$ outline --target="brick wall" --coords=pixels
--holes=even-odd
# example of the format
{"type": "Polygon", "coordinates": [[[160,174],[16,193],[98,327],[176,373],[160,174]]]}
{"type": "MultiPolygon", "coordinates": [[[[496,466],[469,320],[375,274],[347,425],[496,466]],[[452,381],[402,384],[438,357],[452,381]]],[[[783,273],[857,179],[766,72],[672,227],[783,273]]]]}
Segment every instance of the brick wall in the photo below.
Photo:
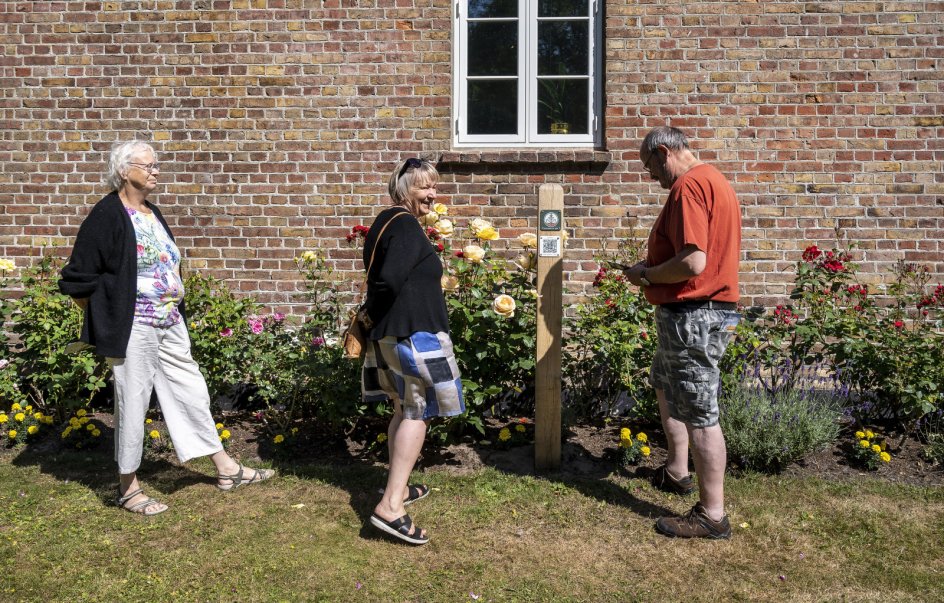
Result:
{"type": "Polygon", "coordinates": [[[343,238],[352,225],[366,222],[384,206],[386,176],[397,159],[419,154],[440,160],[444,198],[459,218],[482,215],[495,221],[505,237],[535,226],[537,186],[548,181],[564,185],[567,223],[572,233],[566,268],[576,291],[593,277],[593,254],[607,239],[646,231],[665,194],[643,176],[636,149],[648,128],[667,123],[687,130],[699,157],[716,165],[733,180],[744,207],[744,292],[752,302],[771,303],[787,293],[790,267],[806,244],[828,245],[837,226],[859,242],[864,277],[878,284],[897,258],[929,264],[938,280],[944,280],[944,2],[718,2],[606,1],[606,148],[595,152],[477,152],[451,150],[451,0],[280,0],[190,1],[148,0],[137,2],[0,2],[0,255],[25,263],[42,240],[60,242],[65,254],[87,209],[106,192],[99,181],[103,160],[113,141],[139,137],[153,140],[161,158],[163,185],[156,196],[193,269],[209,270],[238,289],[285,308],[299,301],[294,258],[302,249],[324,247],[342,272],[360,266],[343,238]]]}

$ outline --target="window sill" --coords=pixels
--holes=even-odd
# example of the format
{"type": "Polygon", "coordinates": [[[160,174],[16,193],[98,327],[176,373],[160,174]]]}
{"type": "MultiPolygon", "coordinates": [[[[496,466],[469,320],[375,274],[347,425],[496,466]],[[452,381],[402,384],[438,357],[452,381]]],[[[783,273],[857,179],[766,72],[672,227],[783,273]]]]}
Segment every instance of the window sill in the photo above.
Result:
{"type": "Polygon", "coordinates": [[[484,150],[461,150],[441,152],[436,165],[441,168],[466,170],[472,167],[479,166],[490,169],[506,167],[516,169],[527,169],[539,171],[584,171],[601,172],[608,166],[611,160],[610,152],[602,150],[584,149],[514,150],[506,149],[488,149],[484,150]]]}

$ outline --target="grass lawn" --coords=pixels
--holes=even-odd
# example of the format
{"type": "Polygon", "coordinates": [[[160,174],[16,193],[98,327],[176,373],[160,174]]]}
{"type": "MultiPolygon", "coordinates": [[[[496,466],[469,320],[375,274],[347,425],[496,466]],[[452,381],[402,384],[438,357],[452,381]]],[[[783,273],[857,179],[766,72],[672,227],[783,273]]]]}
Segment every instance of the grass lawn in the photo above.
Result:
{"type": "Polygon", "coordinates": [[[685,511],[693,502],[653,490],[645,481],[614,474],[606,479],[585,480],[569,476],[524,477],[486,469],[465,476],[439,470],[413,476],[435,487],[431,496],[408,509],[419,524],[431,531],[431,544],[418,548],[397,544],[366,525],[384,477],[383,468],[367,465],[280,465],[280,478],[231,493],[218,492],[211,483],[211,466],[206,460],[183,467],[161,460],[146,462],[141,472],[147,492],[170,505],[170,511],[148,520],[105,505],[116,485],[109,451],[3,454],[0,460],[0,601],[620,601],[944,601],[944,488],[908,487],[865,478],[851,483],[752,475],[728,479],[729,513],[736,532],[730,542],[680,541],[657,536],[651,525],[660,513],[685,511]]]}

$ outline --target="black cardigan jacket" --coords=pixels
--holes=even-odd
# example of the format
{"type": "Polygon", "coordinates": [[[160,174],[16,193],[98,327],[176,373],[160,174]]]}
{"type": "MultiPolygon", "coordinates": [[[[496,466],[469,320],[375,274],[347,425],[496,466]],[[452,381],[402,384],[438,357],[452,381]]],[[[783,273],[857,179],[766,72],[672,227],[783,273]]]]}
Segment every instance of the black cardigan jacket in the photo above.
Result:
{"type": "Polygon", "coordinates": [[[375,245],[377,250],[369,275],[365,309],[374,323],[369,339],[378,340],[386,336],[407,337],[417,332],[449,332],[449,322],[441,282],[443,273],[440,259],[418,221],[410,216],[400,217],[390,223],[379,242],[376,237],[386,223],[398,213],[409,212],[403,207],[395,206],[380,213],[372,225],[365,240],[363,259],[366,270],[375,245]]]}
{"type": "MultiPolygon", "coordinates": [[[[105,357],[124,358],[134,319],[134,309],[137,293],[137,241],[133,224],[116,192],[112,192],[97,203],[81,225],[69,261],[62,271],[58,285],[61,292],[74,298],[88,298],[80,340],[96,347],[97,353],[105,357]]],[[[173,240],[173,235],[160,212],[153,204],[147,204],[173,240]]],[[[184,310],[182,301],[179,308],[182,315],[184,310]]]]}

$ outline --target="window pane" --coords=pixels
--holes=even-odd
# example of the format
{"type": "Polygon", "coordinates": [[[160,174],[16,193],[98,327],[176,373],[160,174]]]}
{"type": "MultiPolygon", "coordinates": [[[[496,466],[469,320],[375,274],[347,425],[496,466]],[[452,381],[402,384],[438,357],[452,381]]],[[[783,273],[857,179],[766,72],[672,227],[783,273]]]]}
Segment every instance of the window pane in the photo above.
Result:
{"type": "Polygon", "coordinates": [[[567,21],[563,22],[543,22],[538,25],[538,75],[587,75],[589,71],[589,59],[588,22],[584,21],[567,21]]]}
{"type": "Polygon", "coordinates": [[[538,17],[555,17],[584,16],[588,16],[588,0],[540,0],[538,17]]]}
{"type": "Polygon", "coordinates": [[[469,0],[468,4],[469,18],[481,18],[518,17],[518,0],[469,0]]]}
{"type": "Polygon", "coordinates": [[[518,75],[518,22],[475,22],[469,23],[468,52],[468,76],[483,76],[492,75],[513,76],[518,75]]]}
{"type": "Polygon", "coordinates": [[[540,79],[538,90],[538,134],[588,134],[588,80],[540,79]]]}
{"type": "Polygon", "coordinates": [[[517,80],[510,80],[490,81],[468,81],[468,115],[467,130],[469,134],[517,134],[517,80]]]}

